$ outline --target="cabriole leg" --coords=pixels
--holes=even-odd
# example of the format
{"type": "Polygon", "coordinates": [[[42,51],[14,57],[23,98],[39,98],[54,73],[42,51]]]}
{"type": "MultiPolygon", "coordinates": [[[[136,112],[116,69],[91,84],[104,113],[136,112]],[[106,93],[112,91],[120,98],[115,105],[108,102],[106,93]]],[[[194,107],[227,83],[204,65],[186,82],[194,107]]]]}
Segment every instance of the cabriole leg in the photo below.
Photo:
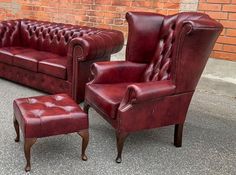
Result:
{"type": "Polygon", "coordinates": [[[13,121],[15,130],[16,131],[16,135],[15,142],[19,142],[20,138],[19,124],[15,117],[14,117],[13,121]]]}
{"type": "Polygon", "coordinates": [[[122,159],[122,152],[125,140],[127,138],[128,134],[129,133],[121,132],[116,131],[116,135],[117,147],[117,154],[116,161],[117,163],[121,163],[122,159]]]}
{"type": "Polygon", "coordinates": [[[31,161],[30,163],[31,155],[31,148],[36,141],[38,139],[34,138],[25,138],[24,146],[24,150],[25,156],[27,163],[25,169],[26,173],[27,172],[31,170],[31,161]]]}
{"type": "Polygon", "coordinates": [[[86,161],[87,159],[87,157],[85,153],[89,140],[89,134],[88,130],[82,130],[84,131],[79,131],[78,133],[82,138],[82,152],[81,156],[82,160],[86,161]]]}

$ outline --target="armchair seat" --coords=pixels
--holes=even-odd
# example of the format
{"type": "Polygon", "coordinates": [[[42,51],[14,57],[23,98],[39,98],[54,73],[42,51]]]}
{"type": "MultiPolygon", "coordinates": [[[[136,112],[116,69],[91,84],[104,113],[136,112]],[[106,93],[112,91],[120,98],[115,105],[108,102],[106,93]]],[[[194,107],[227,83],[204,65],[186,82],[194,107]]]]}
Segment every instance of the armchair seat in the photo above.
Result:
{"type": "Polygon", "coordinates": [[[122,99],[126,91],[127,86],[131,83],[116,83],[114,84],[91,84],[87,86],[86,91],[86,99],[87,103],[92,104],[98,109],[99,109],[101,113],[112,119],[114,119],[116,118],[116,114],[122,99]]]}
{"type": "Polygon", "coordinates": [[[38,68],[38,72],[40,72],[55,77],[66,80],[67,76],[67,61],[66,57],[62,57],[58,56],[58,58],[47,59],[39,62],[38,68]]]}

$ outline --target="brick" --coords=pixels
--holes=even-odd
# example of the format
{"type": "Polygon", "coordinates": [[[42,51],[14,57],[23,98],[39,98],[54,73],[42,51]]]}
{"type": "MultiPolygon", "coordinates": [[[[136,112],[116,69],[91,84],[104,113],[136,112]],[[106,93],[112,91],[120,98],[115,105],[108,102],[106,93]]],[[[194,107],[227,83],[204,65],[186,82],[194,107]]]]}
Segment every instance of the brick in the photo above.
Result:
{"type": "Polygon", "coordinates": [[[229,36],[236,36],[236,29],[227,29],[226,31],[226,35],[229,36]]]}
{"type": "Polygon", "coordinates": [[[213,11],[209,12],[211,11],[207,12],[207,14],[211,16],[212,18],[217,19],[227,19],[228,17],[228,13],[226,12],[211,12],[213,11]]]}
{"type": "Polygon", "coordinates": [[[229,52],[236,53],[236,45],[224,45],[223,48],[223,50],[229,52]]]}
{"type": "Polygon", "coordinates": [[[236,21],[224,20],[222,20],[220,21],[225,28],[235,28],[236,26],[236,21]]]}
{"type": "Polygon", "coordinates": [[[117,6],[115,5],[120,6],[130,6],[131,5],[131,1],[127,0],[113,0],[112,5],[113,5],[117,6]]]}
{"type": "Polygon", "coordinates": [[[223,48],[223,44],[216,43],[214,47],[214,50],[222,50],[223,48]]]}
{"type": "MultiPolygon", "coordinates": [[[[229,13],[229,20],[236,20],[236,13],[229,13]]],[[[235,27],[236,29],[236,26],[235,27]]]]}
{"type": "Polygon", "coordinates": [[[216,58],[229,60],[234,61],[236,61],[236,53],[232,53],[220,51],[214,51],[212,55],[212,57],[216,58]]]}
{"type": "Polygon", "coordinates": [[[236,43],[236,37],[232,37],[220,36],[217,41],[219,43],[230,44],[235,45],[236,43]]]}
{"type": "Polygon", "coordinates": [[[232,1],[230,0],[205,0],[209,3],[219,3],[217,4],[223,3],[221,4],[229,3],[232,1]]]}
{"type": "Polygon", "coordinates": [[[199,10],[214,11],[220,11],[221,9],[221,4],[216,4],[204,3],[200,3],[198,7],[199,10]]]}
{"type": "Polygon", "coordinates": [[[231,12],[236,12],[236,5],[230,5],[232,4],[228,5],[223,5],[223,9],[221,10],[231,12]]]}
{"type": "Polygon", "coordinates": [[[163,8],[168,9],[179,9],[179,3],[164,3],[164,4],[163,8]]]}

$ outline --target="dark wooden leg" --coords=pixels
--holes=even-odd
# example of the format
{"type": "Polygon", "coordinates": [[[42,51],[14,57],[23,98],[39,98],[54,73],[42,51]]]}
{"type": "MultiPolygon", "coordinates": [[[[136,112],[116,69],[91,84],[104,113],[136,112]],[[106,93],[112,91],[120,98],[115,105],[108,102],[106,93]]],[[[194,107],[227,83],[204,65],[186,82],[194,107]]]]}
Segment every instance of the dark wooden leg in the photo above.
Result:
{"type": "Polygon", "coordinates": [[[17,121],[15,117],[14,117],[13,121],[15,130],[16,131],[16,135],[15,142],[19,142],[20,138],[20,134],[18,121],[17,121]]]}
{"type": "Polygon", "coordinates": [[[117,147],[117,151],[118,151],[116,159],[116,163],[121,163],[122,160],[121,156],[123,148],[124,143],[126,138],[127,138],[128,134],[129,133],[121,132],[116,131],[116,135],[117,147]]]}
{"type": "Polygon", "coordinates": [[[89,134],[88,130],[84,130],[77,133],[82,137],[83,140],[82,141],[82,152],[81,156],[82,160],[87,161],[87,157],[85,153],[89,140],[89,134]]]}
{"type": "Polygon", "coordinates": [[[25,156],[27,163],[25,169],[26,173],[27,172],[31,170],[31,165],[30,161],[31,155],[31,148],[32,146],[36,141],[38,139],[34,138],[25,138],[24,146],[24,150],[25,156]]]}
{"type": "Polygon", "coordinates": [[[87,115],[90,107],[90,105],[88,103],[84,102],[84,108],[83,108],[85,113],[87,113],[87,115]]]}
{"type": "Polygon", "coordinates": [[[183,128],[183,124],[177,124],[175,125],[174,140],[174,145],[177,147],[181,147],[182,145],[182,138],[183,128]]]}

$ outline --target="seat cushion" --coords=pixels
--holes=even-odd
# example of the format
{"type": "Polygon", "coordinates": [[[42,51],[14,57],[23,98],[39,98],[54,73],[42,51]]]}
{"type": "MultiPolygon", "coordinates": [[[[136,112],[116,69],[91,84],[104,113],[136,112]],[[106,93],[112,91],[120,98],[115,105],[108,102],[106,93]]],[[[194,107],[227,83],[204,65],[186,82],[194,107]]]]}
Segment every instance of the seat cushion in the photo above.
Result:
{"type": "Polygon", "coordinates": [[[33,51],[21,53],[14,55],[13,60],[13,65],[29,70],[37,72],[38,70],[38,63],[43,60],[49,59],[53,59],[59,57],[58,55],[47,52],[35,50],[33,50],[33,51]]]}
{"type": "Polygon", "coordinates": [[[86,87],[86,92],[85,98],[88,103],[94,105],[94,107],[98,109],[104,114],[108,117],[115,118],[116,118],[116,115],[117,111],[122,99],[124,96],[127,86],[131,83],[119,83],[117,84],[88,84],[86,87]]]}
{"type": "Polygon", "coordinates": [[[56,95],[46,96],[42,96],[26,98],[16,99],[13,104],[14,108],[14,113],[15,117],[19,124],[26,138],[36,138],[56,135],[77,132],[81,130],[88,129],[88,119],[87,114],[83,112],[81,108],[66,94],[58,94],[56,95]]]}
{"type": "Polygon", "coordinates": [[[50,59],[44,60],[39,62],[38,68],[38,72],[45,73],[45,74],[53,76],[58,78],[65,79],[66,79],[67,69],[66,64],[67,66],[67,61],[66,57],[62,57],[58,56],[59,57],[54,59],[50,59]]]}
{"type": "Polygon", "coordinates": [[[13,57],[15,54],[19,54],[20,53],[32,51],[33,49],[26,48],[22,47],[2,47],[4,48],[0,48],[0,62],[10,64],[14,63],[13,62],[13,57]]]}

